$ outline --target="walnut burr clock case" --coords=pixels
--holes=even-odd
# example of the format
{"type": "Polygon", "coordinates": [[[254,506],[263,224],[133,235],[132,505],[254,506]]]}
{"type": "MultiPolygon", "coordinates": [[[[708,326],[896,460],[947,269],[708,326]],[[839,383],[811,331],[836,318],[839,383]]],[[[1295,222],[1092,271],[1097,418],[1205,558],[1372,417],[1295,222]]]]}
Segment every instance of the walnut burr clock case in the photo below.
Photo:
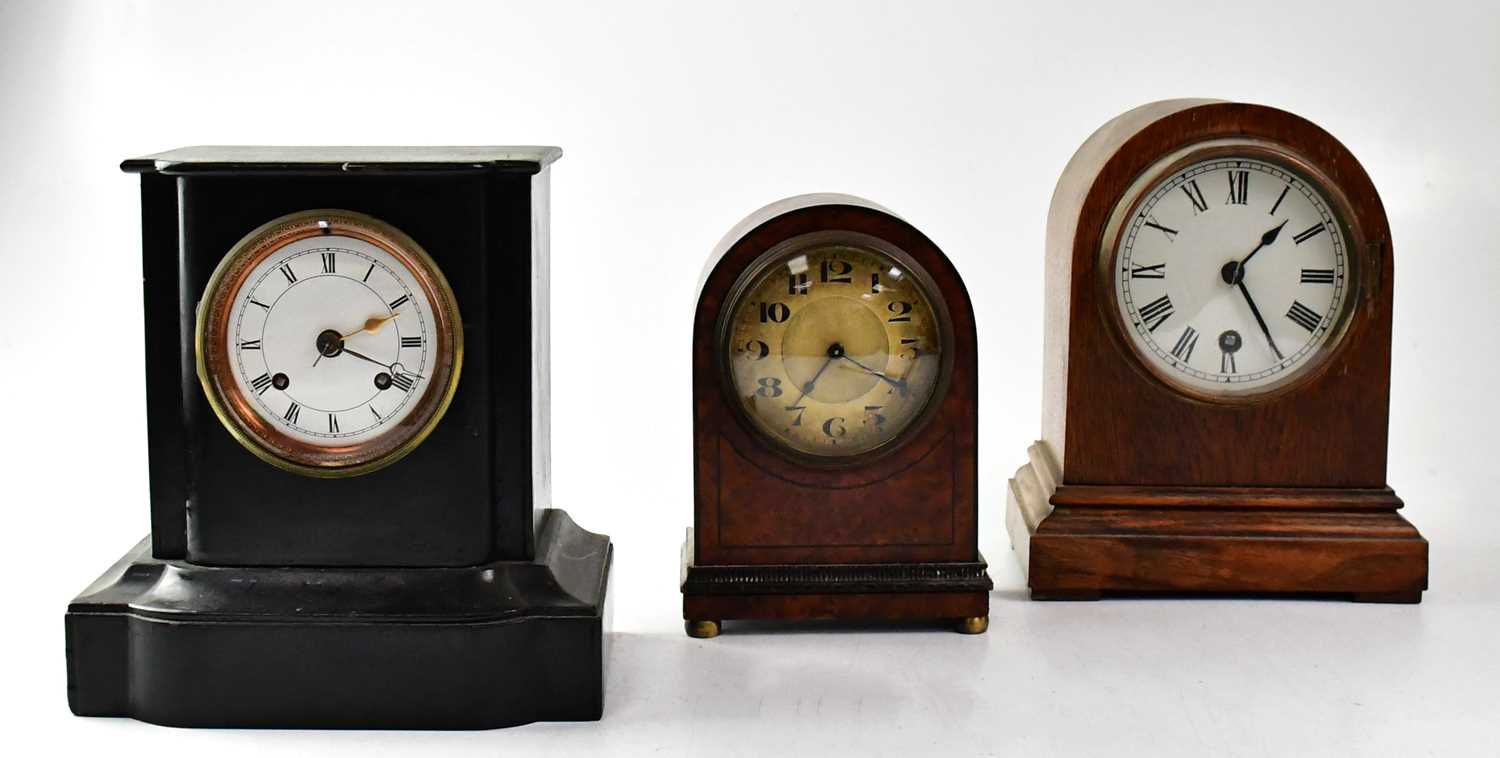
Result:
{"type": "Polygon", "coordinates": [[[548,193],[555,148],[294,148],[200,147],[129,160],[122,167],[141,176],[151,533],[70,604],[66,621],[69,706],[79,715],[125,716],[174,726],[484,728],[543,720],[597,719],[602,713],[602,640],[611,545],[550,506],[548,386],[548,193]]]}
{"type": "Polygon", "coordinates": [[[695,496],[693,525],[683,548],[683,613],[690,636],[715,637],[724,619],[842,619],[944,620],[971,634],[986,630],[990,581],[977,547],[976,384],[975,329],[970,301],[959,274],[938,247],[910,224],[865,200],[841,195],[808,195],[769,205],[742,221],[713,253],[701,283],[693,336],[695,496]]]}
{"type": "Polygon", "coordinates": [[[1363,601],[1419,602],[1427,583],[1428,543],[1398,512],[1403,503],[1386,483],[1393,265],[1389,226],[1374,184],[1351,153],[1326,131],[1296,115],[1260,105],[1178,99],[1141,106],[1103,125],[1075,154],[1057,185],[1048,219],[1043,433],[1009,487],[1007,527],[1036,599],[1091,599],[1110,594],[1292,593],[1341,596],[1363,601]]]}

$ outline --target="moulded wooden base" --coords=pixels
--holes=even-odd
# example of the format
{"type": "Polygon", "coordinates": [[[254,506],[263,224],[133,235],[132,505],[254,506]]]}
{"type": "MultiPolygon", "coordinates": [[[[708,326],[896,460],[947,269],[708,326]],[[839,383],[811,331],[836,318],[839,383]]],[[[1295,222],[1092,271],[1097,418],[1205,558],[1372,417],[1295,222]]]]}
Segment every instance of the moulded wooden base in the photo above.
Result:
{"type": "Polygon", "coordinates": [[[684,618],[693,621],[736,619],[827,620],[831,619],[912,621],[927,620],[950,620],[957,623],[966,619],[988,617],[988,592],[941,593],[729,595],[684,595],[684,618]]]}
{"type": "Polygon", "coordinates": [[[689,636],[704,638],[717,636],[725,619],[817,620],[822,619],[915,621],[936,620],[952,622],[957,630],[970,634],[982,633],[988,627],[989,593],[993,586],[982,556],[974,562],[889,564],[694,565],[692,552],[693,538],[690,529],[682,553],[683,614],[689,636]]]}
{"type": "Polygon", "coordinates": [[[1418,603],[1427,583],[1428,544],[1415,527],[1394,511],[1402,504],[1391,490],[1059,486],[1045,446],[1033,445],[1029,462],[1011,482],[1007,521],[1034,599],[1087,600],[1112,595],[1169,594],[1281,594],[1336,595],[1363,602],[1418,603]]]}

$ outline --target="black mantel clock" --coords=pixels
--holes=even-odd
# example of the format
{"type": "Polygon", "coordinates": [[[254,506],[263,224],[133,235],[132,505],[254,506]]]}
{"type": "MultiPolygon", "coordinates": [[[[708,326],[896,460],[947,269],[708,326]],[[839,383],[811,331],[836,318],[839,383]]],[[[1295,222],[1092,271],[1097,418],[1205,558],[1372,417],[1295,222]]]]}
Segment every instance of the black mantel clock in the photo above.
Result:
{"type": "Polygon", "coordinates": [[[548,190],[556,148],[307,148],[199,147],[128,160],[123,170],[141,174],[151,533],[70,604],[66,617],[69,702],[78,715],[121,715],[178,726],[485,728],[543,720],[599,719],[602,711],[602,639],[611,545],[607,537],[586,532],[549,504],[548,329],[548,190]]]}

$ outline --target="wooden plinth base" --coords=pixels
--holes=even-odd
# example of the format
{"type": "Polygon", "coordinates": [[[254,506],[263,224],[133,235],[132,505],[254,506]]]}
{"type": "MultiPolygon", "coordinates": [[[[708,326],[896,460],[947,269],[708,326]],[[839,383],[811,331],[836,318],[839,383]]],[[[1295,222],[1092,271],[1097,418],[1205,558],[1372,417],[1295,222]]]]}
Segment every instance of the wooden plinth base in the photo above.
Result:
{"type": "Polygon", "coordinates": [[[683,548],[682,580],[683,612],[688,635],[699,638],[717,637],[725,619],[947,621],[962,633],[979,634],[988,628],[989,593],[993,586],[982,557],[973,562],[914,564],[862,564],[694,565],[692,550],[691,529],[683,548]]]}
{"type": "Polygon", "coordinates": [[[1364,602],[1416,603],[1427,586],[1428,544],[1416,529],[1396,512],[1402,502],[1389,490],[1058,486],[1049,452],[1039,443],[1031,448],[1031,460],[1010,483],[1007,523],[1034,599],[1089,600],[1115,595],[1291,594],[1341,597],[1364,602]]]}

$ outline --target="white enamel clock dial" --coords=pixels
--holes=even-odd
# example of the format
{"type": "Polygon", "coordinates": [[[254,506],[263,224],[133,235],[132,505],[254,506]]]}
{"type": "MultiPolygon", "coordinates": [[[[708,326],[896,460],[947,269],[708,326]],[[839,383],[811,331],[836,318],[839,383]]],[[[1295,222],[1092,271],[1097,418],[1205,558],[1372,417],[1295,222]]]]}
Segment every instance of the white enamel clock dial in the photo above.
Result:
{"type": "Polygon", "coordinates": [[[1230,156],[1200,160],[1147,187],[1120,235],[1112,273],[1117,306],[1129,340],[1148,365],[1171,383],[1218,397],[1267,391],[1311,368],[1337,335],[1351,283],[1346,236],[1326,195],[1306,179],[1274,162],[1252,157],[1230,156]]]}
{"type": "Polygon", "coordinates": [[[239,390],[251,399],[256,413],[288,435],[313,445],[334,446],[361,443],[404,421],[413,410],[433,360],[433,308],[410,271],[388,253],[357,238],[330,235],[302,239],[281,248],[258,264],[235,296],[226,346],[239,390]]]}
{"type": "Polygon", "coordinates": [[[393,461],[418,444],[439,418],[456,381],[460,356],[457,315],[448,285],[429,257],[411,239],[376,219],[341,211],[313,211],[279,219],[247,236],[219,267],[200,307],[200,378],[227,428],[254,452],[273,463],[318,476],[361,473],[393,461]]]}

